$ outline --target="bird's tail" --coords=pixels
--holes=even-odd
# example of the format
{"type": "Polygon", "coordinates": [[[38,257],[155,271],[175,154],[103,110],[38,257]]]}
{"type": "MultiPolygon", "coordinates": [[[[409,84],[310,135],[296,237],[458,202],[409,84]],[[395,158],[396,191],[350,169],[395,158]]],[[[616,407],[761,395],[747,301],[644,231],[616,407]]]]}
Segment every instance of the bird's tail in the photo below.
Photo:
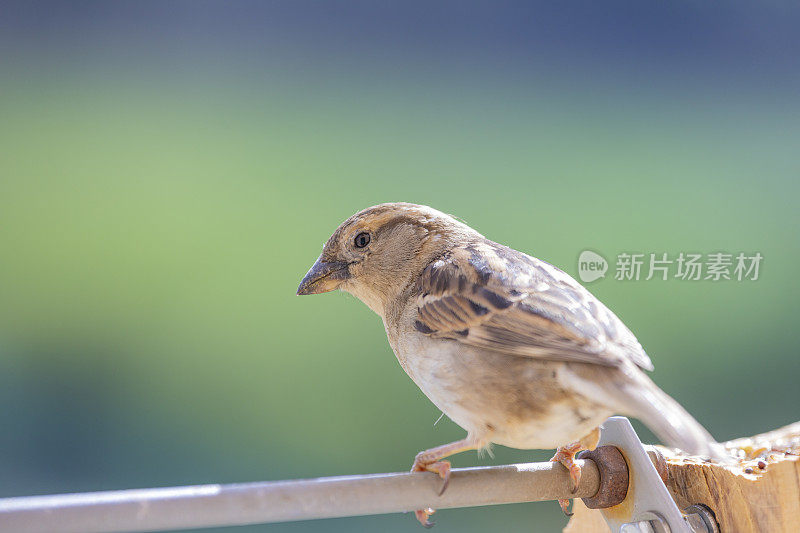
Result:
{"type": "Polygon", "coordinates": [[[731,456],[727,454],[725,448],[714,439],[711,434],[684,409],[679,403],[664,392],[642,373],[637,373],[637,383],[626,394],[631,401],[627,410],[630,415],[639,419],[667,446],[678,448],[690,454],[696,455],[707,456],[714,460],[726,462],[731,460],[731,456]]]}

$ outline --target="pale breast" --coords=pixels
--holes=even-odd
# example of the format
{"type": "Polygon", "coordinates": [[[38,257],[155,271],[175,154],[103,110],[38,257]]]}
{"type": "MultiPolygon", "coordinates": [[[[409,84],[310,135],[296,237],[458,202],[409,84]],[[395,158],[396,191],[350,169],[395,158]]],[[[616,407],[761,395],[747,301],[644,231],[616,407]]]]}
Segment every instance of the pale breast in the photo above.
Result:
{"type": "Polygon", "coordinates": [[[545,361],[474,348],[452,340],[431,338],[421,334],[408,333],[390,341],[400,363],[409,375],[431,401],[451,419],[475,437],[499,444],[522,449],[553,448],[579,439],[587,434],[612,413],[608,408],[598,405],[565,386],[560,374],[567,372],[569,363],[545,361]]]}

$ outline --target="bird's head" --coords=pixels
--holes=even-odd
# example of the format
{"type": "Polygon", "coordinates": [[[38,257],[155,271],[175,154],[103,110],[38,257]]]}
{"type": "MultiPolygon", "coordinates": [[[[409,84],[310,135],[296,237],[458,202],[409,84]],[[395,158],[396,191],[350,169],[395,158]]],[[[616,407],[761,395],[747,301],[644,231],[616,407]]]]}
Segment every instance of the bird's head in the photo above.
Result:
{"type": "Polygon", "coordinates": [[[297,295],[316,294],[341,289],[351,293],[360,299],[382,317],[388,302],[399,295],[428,264],[450,248],[464,239],[478,234],[473,230],[450,216],[427,206],[405,203],[388,203],[371,207],[357,213],[342,223],[324,245],[322,253],[303,279],[297,291],[297,295]]]}

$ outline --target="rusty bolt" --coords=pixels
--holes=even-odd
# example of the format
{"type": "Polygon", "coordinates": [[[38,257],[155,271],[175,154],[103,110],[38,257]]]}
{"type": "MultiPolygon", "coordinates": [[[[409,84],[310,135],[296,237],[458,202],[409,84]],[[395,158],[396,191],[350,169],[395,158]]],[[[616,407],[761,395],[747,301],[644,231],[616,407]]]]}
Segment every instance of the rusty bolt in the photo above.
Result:
{"type": "Polygon", "coordinates": [[[603,509],[619,504],[626,498],[629,478],[627,465],[621,452],[615,446],[600,446],[594,450],[581,452],[578,458],[594,460],[600,475],[600,484],[597,492],[593,497],[581,499],[587,507],[593,509],[603,509]]]}

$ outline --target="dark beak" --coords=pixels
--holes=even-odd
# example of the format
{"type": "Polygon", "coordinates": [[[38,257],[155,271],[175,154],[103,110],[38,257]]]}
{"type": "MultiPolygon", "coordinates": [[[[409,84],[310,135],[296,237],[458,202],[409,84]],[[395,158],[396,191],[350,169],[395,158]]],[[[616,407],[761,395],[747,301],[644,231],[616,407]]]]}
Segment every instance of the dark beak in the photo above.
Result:
{"type": "Polygon", "coordinates": [[[350,276],[348,269],[348,263],[337,261],[329,261],[320,256],[305,276],[298,287],[297,294],[302,295],[316,294],[328,292],[337,289],[343,281],[347,280],[350,276]]]}

